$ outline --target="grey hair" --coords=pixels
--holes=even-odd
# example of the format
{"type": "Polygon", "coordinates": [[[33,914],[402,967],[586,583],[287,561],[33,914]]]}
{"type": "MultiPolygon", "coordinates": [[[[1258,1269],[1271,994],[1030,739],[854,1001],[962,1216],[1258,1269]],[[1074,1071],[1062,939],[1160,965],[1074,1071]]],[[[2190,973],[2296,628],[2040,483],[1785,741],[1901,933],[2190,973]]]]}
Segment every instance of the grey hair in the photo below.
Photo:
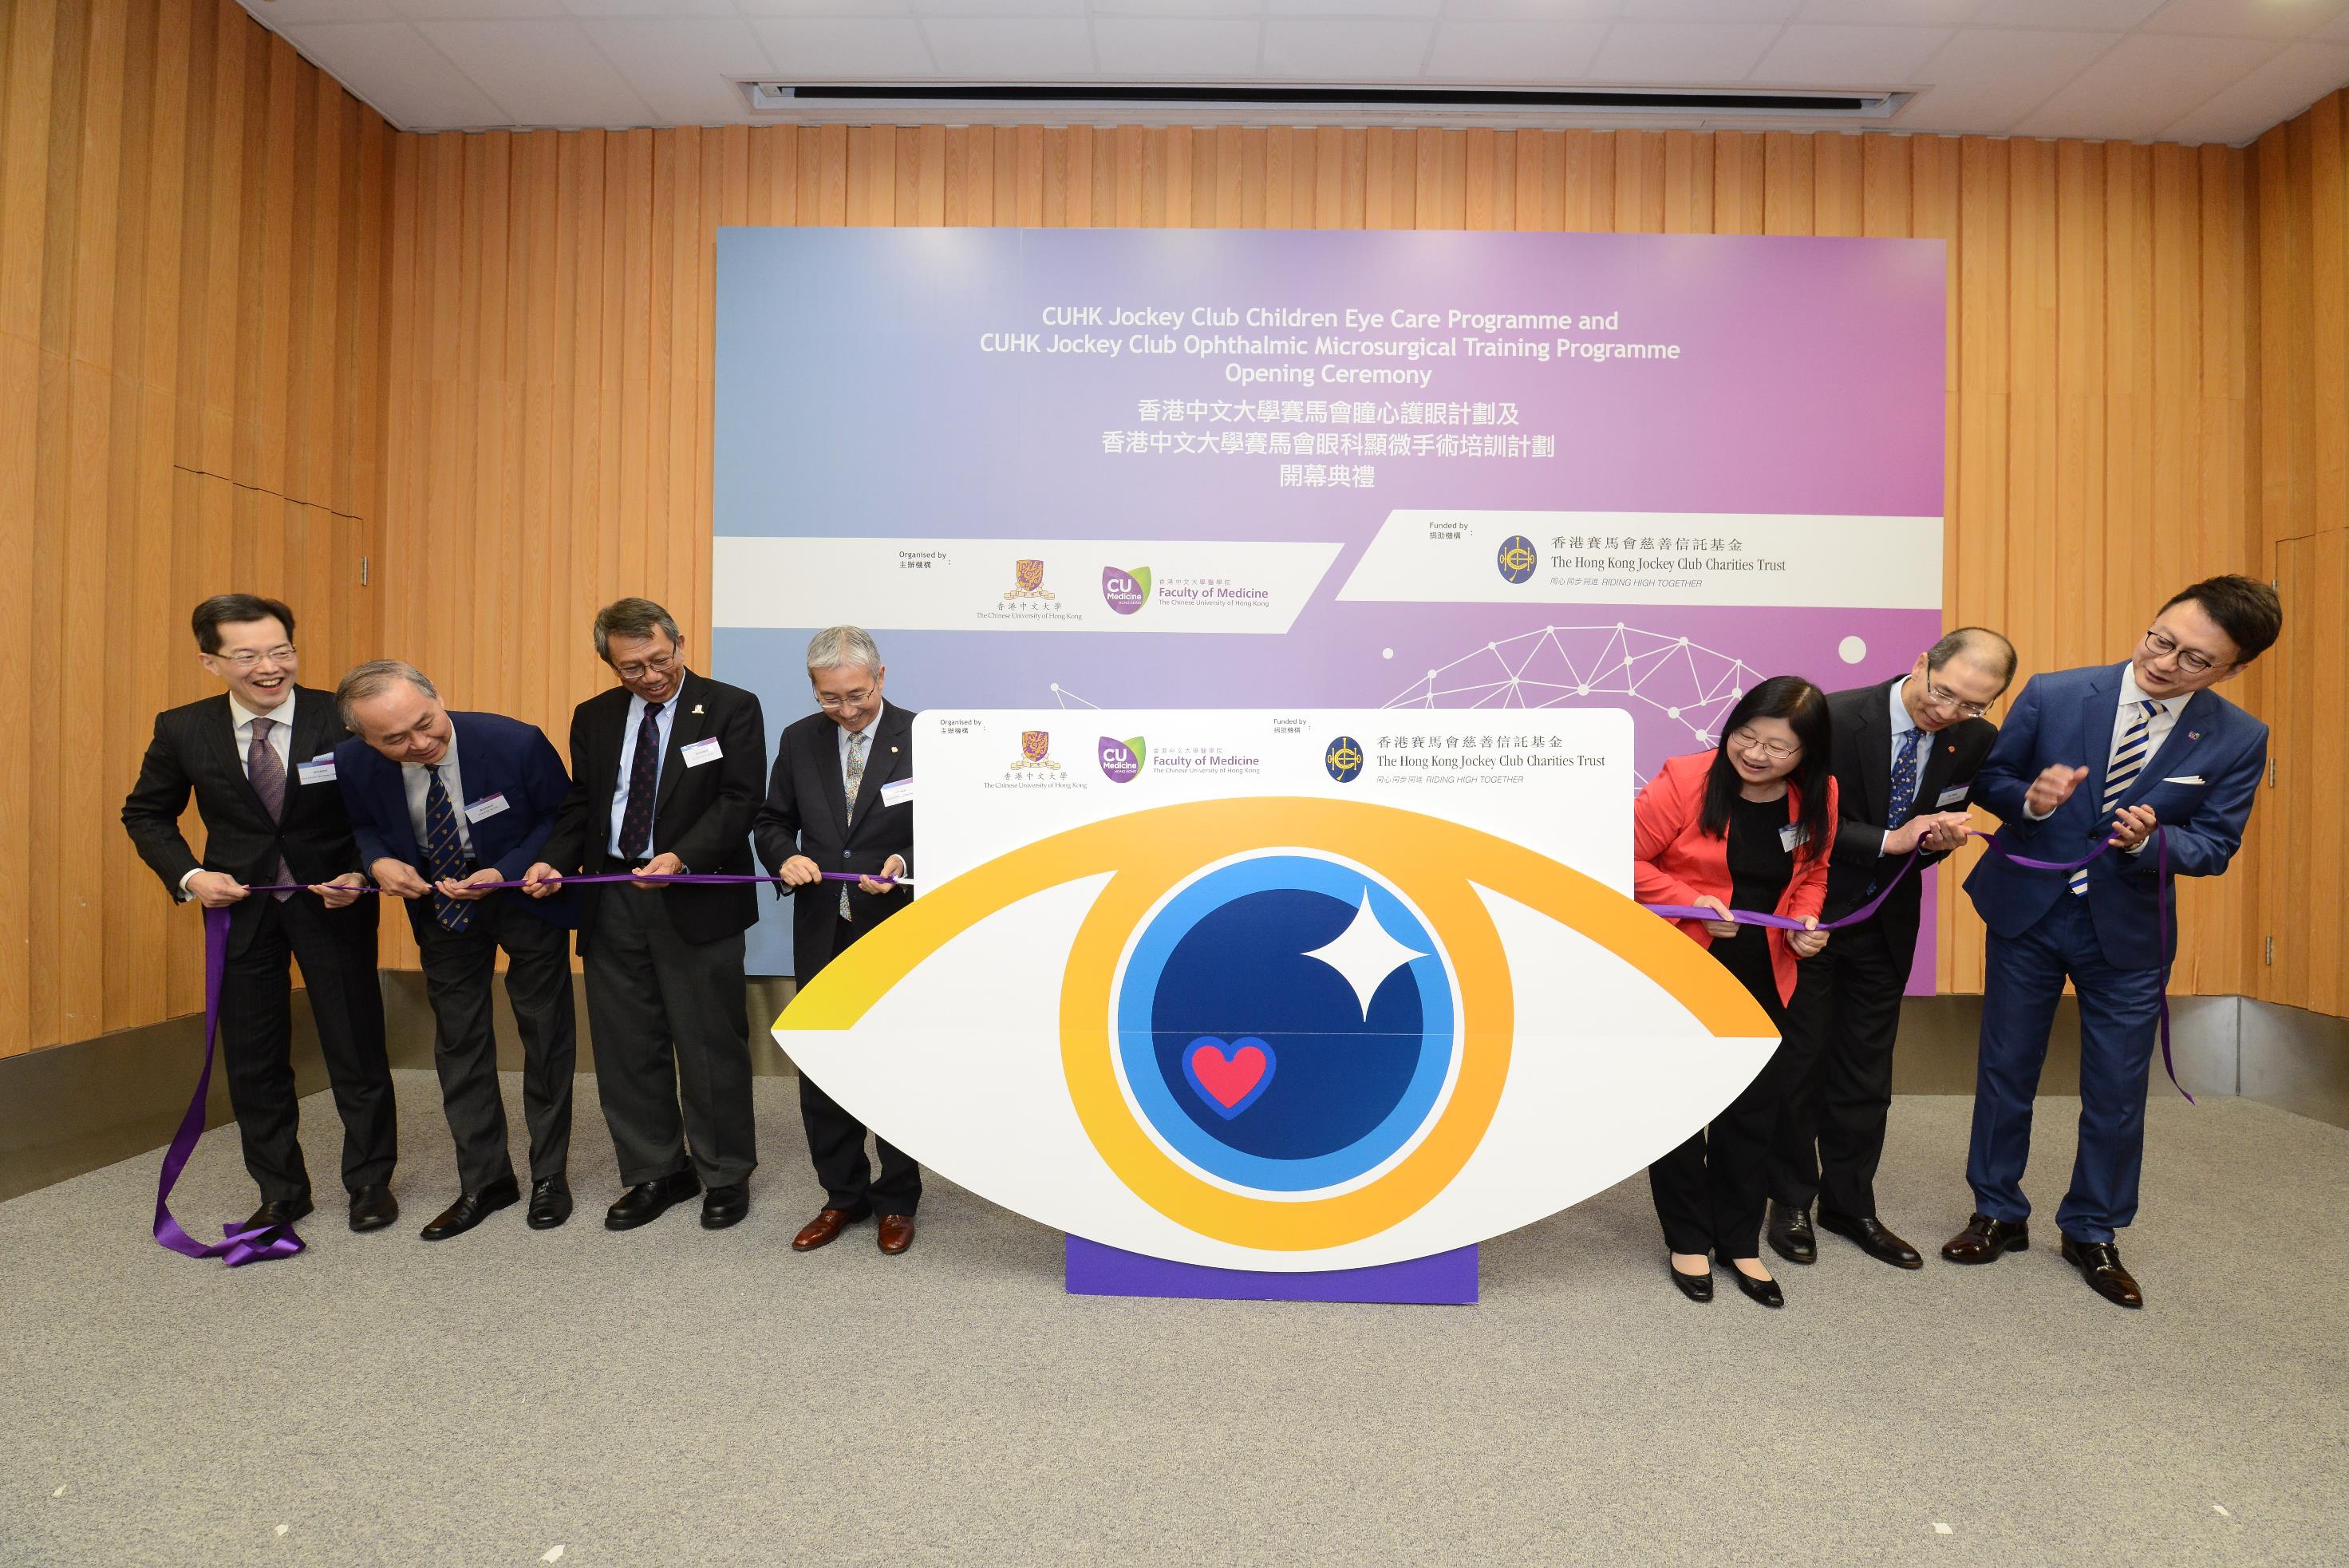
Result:
{"type": "Polygon", "coordinates": [[[2018,665],[2018,655],[2009,640],[1997,632],[1973,626],[1954,629],[1937,641],[1926,653],[1928,673],[1939,671],[1953,658],[1961,656],[1985,671],[1998,674],[2002,680],[2002,692],[2012,681],[2018,665]]]}
{"type": "Polygon", "coordinates": [[[593,627],[594,646],[599,657],[611,663],[608,642],[612,636],[648,638],[656,628],[665,632],[673,645],[682,640],[678,626],[667,611],[654,601],[640,597],[623,597],[597,611],[593,627]]]}
{"type": "Polygon", "coordinates": [[[401,660],[383,659],[366,661],[353,668],[341,680],[335,694],[337,711],[347,730],[358,732],[352,716],[354,703],[378,696],[399,681],[406,681],[429,698],[438,698],[436,688],[415,666],[401,660]]]}
{"type": "Polygon", "coordinates": [[[820,630],[808,645],[807,666],[810,674],[847,666],[875,670],[882,668],[878,649],[869,633],[855,626],[835,626],[820,630]]]}

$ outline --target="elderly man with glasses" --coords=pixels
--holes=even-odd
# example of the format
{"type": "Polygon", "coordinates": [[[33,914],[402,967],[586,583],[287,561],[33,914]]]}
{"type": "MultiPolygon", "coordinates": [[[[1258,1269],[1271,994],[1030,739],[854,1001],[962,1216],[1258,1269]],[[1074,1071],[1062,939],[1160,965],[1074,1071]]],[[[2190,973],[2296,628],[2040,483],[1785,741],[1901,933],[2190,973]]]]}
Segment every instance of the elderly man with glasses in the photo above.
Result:
{"type": "Polygon", "coordinates": [[[2070,1188],[2056,1215],[2064,1256],[2102,1298],[2125,1307],[2142,1307],[2142,1291],[2117,1257],[2116,1234],[2137,1213],[2149,1064],[2166,975],[2176,953],[2176,919],[2163,920],[2161,867],[2178,877],[2222,874],[2238,848],[2265,767],[2267,726],[2209,689],[2240,674],[2281,635],[2282,608],[2271,587],[2234,575],[2198,582],[2169,598],[2125,663],[2034,676],[2017,699],[1977,783],[1975,799],[2003,820],[2002,838],[2030,858],[2067,863],[2108,846],[2092,863],[2073,872],[2030,870],[1995,854],[1982,858],[1965,886],[1989,930],[1976,1095],[1967,1171],[1977,1211],[1941,1252],[1953,1262],[1985,1263],[2028,1245],[2028,1205],[2022,1189],[2037,1085],[2054,1014],[2067,978],[2078,995],[2081,1114],[2070,1188]]]}
{"type": "Polygon", "coordinates": [[[1806,1265],[1816,1259],[1810,1203],[1818,1200],[1817,1226],[1846,1237],[1870,1257],[1907,1270],[1923,1266],[1918,1251],[1878,1220],[1874,1179],[1881,1157],[1891,1100],[1892,1059],[1920,922],[1921,871],[1963,843],[1971,788],[1997,733],[1983,713],[2006,690],[2017,667],[2014,650],[2003,636],[1967,627],[1941,638],[1899,677],[1828,696],[1839,815],[1823,914],[1839,920],[1884,894],[1873,917],[1847,929],[1811,964],[1811,976],[1830,993],[1826,1005],[1803,1016],[1823,1033],[1796,1054],[1811,1065],[1789,1096],[1771,1153],[1768,1241],[1780,1257],[1806,1265]]]}

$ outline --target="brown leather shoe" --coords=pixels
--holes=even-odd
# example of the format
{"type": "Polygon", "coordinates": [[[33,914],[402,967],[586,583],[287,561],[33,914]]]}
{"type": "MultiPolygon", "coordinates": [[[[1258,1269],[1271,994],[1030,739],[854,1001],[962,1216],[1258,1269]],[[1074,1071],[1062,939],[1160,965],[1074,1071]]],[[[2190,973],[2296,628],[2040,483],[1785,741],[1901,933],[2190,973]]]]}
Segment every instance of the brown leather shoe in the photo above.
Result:
{"type": "Polygon", "coordinates": [[[1961,1264],[1976,1264],[1992,1262],[2006,1252],[2029,1250],[2027,1221],[2006,1222],[1975,1212],[1962,1231],[1940,1249],[1943,1259],[1961,1264]]]}
{"type": "Polygon", "coordinates": [[[2138,1309],[2145,1305],[2139,1287],[2119,1260],[2116,1244],[2078,1241],[2066,1234],[2059,1249],[2064,1261],[2078,1269],[2091,1288],[2106,1300],[2125,1308],[2138,1309]]]}
{"type": "Polygon", "coordinates": [[[878,1247],[883,1253],[894,1256],[905,1252],[914,1240],[915,1221],[912,1215],[885,1215],[880,1218],[878,1228],[878,1247]]]}
{"type": "Polygon", "coordinates": [[[864,1217],[850,1211],[828,1207],[821,1210],[796,1235],[792,1244],[795,1251],[807,1251],[821,1248],[834,1240],[845,1227],[864,1217]]]}

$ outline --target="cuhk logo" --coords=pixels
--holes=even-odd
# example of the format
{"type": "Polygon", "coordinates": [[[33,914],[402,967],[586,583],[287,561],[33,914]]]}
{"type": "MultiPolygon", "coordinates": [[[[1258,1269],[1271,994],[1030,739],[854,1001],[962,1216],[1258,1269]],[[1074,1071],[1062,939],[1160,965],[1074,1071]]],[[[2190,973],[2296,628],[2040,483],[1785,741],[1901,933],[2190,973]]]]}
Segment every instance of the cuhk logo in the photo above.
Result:
{"type": "Polygon", "coordinates": [[[1097,753],[1103,773],[1112,783],[1124,784],[1137,777],[1143,769],[1146,755],[1144,738],[1138,736],[1121,741],[1103,736],[1097,742],[1097,753]]]}
{"type": "Polygon", "coordinates": [[[1340,784],[1350,783],[1361,773],[1364,756],[1358,742],[1351,736],[1341,735],[1331,742],[1325,752],[1325,766],[1330,777],[1340,784]]]}
{"type": "Polygon", "coordinates": [[[1538,556],[1531,541],[1523,535],[1513,535],[1503,542],[1496,554],[1496,566],[1503,579],[1513,585],[1523,584],[1531,577],[1538,563],[1538,556]]]}
{"type": "Polygon", "coordinates": [[[1052,600],[1056,596],[1043,587],[1044,562],[1040,559],[1019,559],[1015,564],[1015,587],[1003,593],[1002,599],[1006,601],[1030,599],[1052,600]]]}
{"type": "Polygon", "coordinates": [[[1148,567],[1127,570],[1109,566],[1102,572],[1102,586],[1105,600],[1112,610],[1122,615],[1132,615],[1139,611],[1147,601],[1151,593],[1152,575],[1148,567]]]}

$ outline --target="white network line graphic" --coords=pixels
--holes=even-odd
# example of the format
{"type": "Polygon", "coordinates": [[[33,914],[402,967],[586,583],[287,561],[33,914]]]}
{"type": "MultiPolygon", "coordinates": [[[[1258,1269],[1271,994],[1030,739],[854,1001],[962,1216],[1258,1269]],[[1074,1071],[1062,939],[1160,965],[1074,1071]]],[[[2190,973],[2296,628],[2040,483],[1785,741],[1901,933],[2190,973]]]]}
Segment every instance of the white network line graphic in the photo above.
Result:
{"type": "Polygon", "coordinates": [[[1382,706],[1547,709],[1596,697],[1621,698],[1642,703],[1683,726],[1700,747],[1715,743],[1714,723],[1761,674],[1740,659],[1692,642],[1689,638],[1633,628],[1620,622],[1604,626],[1549,627],[1495,641],[1437,668],[1382,706]]]}
{"type": "Polygon", "coordinates": [[[1069,691],[1056,681],[1052,683],[1050,689],[1061,708],[1069,709],[1072,702],[1084,708],[1098,710],[1100,705],[1093,703],[1069,691]]]}

